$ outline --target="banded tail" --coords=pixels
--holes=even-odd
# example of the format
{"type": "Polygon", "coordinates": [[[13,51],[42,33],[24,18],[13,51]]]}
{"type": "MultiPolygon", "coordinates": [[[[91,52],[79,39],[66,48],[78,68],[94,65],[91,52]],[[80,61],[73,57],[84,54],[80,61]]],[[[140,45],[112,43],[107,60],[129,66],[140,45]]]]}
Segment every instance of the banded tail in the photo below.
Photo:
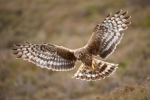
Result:
{"type": "Polygon", "coordinates": [[[80,68],[78,70],[73,77],[73,78],[85,80],[90,81],[94,81],[98,80],[103,79],[106,77],[108,77],[115,72],[118,65],[119,64],[115,64],[106,62],[100,60],[94,59],[93,62],[93,64],[95,68],[93,69],[86,66],[83,65],[85,64],[81,64],[80,68]],[[81,67],[85,66],[84,67],[84,68],[81,67]]]}

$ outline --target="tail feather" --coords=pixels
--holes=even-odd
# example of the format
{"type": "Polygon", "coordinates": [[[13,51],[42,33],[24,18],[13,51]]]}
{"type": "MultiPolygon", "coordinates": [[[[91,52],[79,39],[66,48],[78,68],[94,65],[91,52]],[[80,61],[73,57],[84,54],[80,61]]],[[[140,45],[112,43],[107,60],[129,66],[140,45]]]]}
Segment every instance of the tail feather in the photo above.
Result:
{"type": "Polygon", "coordinates": [[[94,59],[93,64],[95,68],[93,69],[89,67],[85,66],[84,67],[84,68],[81,67],[85,64],[81,64],[80,68],[78,70],[73,77],[73,78],[85,80],[90,81],[94,81],[98,80],[103,79],[106,77],[108,77],[115,72],[116,68],[117,68],[118,64],[116,64],[105,62],[100,60],[94,59]]]}

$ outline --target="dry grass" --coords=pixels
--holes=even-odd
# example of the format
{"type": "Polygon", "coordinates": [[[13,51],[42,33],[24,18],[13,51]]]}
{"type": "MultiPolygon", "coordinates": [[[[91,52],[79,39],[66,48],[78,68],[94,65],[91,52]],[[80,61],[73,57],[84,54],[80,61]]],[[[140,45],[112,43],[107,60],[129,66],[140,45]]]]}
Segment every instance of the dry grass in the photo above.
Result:
{"type": "Polygon", "coordinates": [[[136,4],[129,0],[116,0],[115,2],[110,0],[104,1],[105,0],[100,1],[98,0],[92,1],[78,0],[74,1],[66,0],[21,0],[1,0],[0,3],[0,72],[0,100],[42,100],[88,100],[136,100],[149,100],[150,90],[149,82],[146,82],[150,72],[150,28],[150,15],[149,10],[150,8],[148,0],[136,0],[136,4]],[[89,82],[73,79],[71,78],[78,68],[81,63],[77,63],[77,67],[73,70],[68,72],[56,72],[49,70],[40,68],[26,61],[21,60],[17,60],[11,55],[10,48],[12,48],[14,43],[23,43],[23,41],[28,41],[34,43],[48,42],[67,47],[74,49],[82,46],[86,44],[91,35],[92,31],[96,24],[101,23],[110,11],[114,13],[120,9],[128,10],[130,15],[132,15],[131,24],[129,28],[125,33],[124,37],[114,53],[105,60],[107,61],[117,63],[119,63],[119,67],[113,75],[106,79],[94,82],[89,82]]]}
{"type": "Polygon", "coordinates": [[[109,94],[101,95],[103,96],[98,96],[94,97],[94,100],[149,100],[150,98],[150,94],[149,96],[150,92],[150,83],[148,83],[143,86],[131,85],[127,85],[122,88],[118,88],[113,91],[109,94]]]}

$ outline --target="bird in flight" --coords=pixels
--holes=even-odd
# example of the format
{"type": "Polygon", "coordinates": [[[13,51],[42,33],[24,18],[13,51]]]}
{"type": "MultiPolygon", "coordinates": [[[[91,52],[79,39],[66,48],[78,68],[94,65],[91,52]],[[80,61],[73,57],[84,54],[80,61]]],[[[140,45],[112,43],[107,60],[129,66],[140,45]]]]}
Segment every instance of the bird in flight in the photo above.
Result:
{"type": "Polygon", "coordinates": [[[104,20],[101,24],[96,25],[96,26],[93,31],[92,35],[87,44],[83,47],[73,50],[60,46],[48,43],[38,44],[33,44],[28,42],[27,41],[25,45],[13,45],[17,48],[12,49],[13,53],[17,58],[21,58],[25,60],[27,60],[43,68],[51,69],[57,71],[66,71],[70,70],[74,68],[77,61],[81,61],[82,63],[78,70],[74,75],[73,78],[91,81],[102,79],[109,76],[115,71],[119,64],[115,64],[96,59],[95,56],[99,56],[104,59],[114,52],[114,51],[122,38],[124,34],[122,31],[126,30],[131,22],[126,21],[131,18],[131,16],[127,16],[128,12],[129,11],[122,13],[122,9],[116,13],[112,15],[113,14],[109,14],[104,20]]]}

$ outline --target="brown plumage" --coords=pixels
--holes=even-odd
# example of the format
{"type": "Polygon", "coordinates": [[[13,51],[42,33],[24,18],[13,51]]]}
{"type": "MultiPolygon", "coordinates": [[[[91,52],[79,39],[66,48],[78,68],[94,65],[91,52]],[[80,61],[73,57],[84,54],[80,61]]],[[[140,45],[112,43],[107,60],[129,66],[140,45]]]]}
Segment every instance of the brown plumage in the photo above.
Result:
{"type": "Polygon", "coordinates": [[[88,80],[88,81],[101,79],[111,75],[116,69],[118,65],[119,64],[115,64],[102,61],[94,58],[94,56],[95,56],[99,55],[101,58],[105,58],[113,52],[120,41],[123,35],[122,31],[127,29],[127,26],[132,22],[128,22],[126,21],[132,17],[130,16],[124,17],[126,16],[128,12],[122,13],[121,15],[122,9],[112,16],[110,13],[101,24],[96,25],[96,26],[93,31],[93,33],[90,39],[87,44],[83,47],[78,49],[72,50],[64,47],[51,44],[33,44],[26,42],[26,45],[15,45],[16,47],[15,49],[11,49],[13,50],[13,54],[17,56],[17,58],[22,58],[31,62],[41,67],[58,71],[65,71],[73,69],[77,60],[82,62],[81,66],[73,77],[79,79],[88,80]]]}

